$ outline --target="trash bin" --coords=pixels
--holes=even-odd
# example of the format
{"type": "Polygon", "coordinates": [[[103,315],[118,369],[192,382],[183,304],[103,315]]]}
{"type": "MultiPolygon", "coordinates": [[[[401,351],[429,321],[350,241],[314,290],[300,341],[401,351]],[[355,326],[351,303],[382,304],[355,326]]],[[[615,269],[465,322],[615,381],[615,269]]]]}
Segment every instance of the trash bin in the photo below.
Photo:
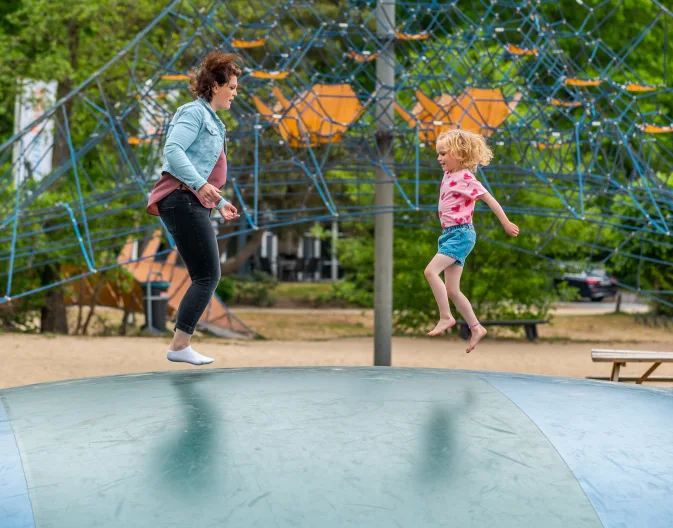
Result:
{"type": "Polygon", "coordinates": [[[168,296],[167,292],[171,283],[164,281],[151,281],[141,283],[144,295],[144,310],[146,323],[141,329],[153,333],[165,333],[166,331],[168,296]]]}

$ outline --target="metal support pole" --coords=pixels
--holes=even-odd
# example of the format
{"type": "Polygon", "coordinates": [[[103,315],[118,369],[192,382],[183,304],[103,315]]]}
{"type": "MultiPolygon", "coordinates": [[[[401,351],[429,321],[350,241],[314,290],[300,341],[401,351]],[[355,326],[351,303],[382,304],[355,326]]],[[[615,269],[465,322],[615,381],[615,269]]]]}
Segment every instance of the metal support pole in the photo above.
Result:
{"type": "Polygon", "coordinates": [[[338,281],[338,264],[337,253],[338,235],[339,229],[337,221],[332,221],[331,263],[331,281],[338,281]]]}
{"type": "MultiPolygon", "coordinates": [[[[392,210],[394,195],[394,184],[384,169],[378,165],[376,169],[375,201],[377,212],[375,220],[375,291],[374,308],[375,312],[374,359],[374,366],[391,366],[392,316],[393,238],[393,219],[392,210]]],[[[380,164],[385,166],[392,174],[394,160],[392,151],[394,123],[395,72],[394,59],[395,0],[378,0],[377,11],[377,36],[383,47],[376,60],[377,85],[376,104],[376,137],[380,164]]]]}

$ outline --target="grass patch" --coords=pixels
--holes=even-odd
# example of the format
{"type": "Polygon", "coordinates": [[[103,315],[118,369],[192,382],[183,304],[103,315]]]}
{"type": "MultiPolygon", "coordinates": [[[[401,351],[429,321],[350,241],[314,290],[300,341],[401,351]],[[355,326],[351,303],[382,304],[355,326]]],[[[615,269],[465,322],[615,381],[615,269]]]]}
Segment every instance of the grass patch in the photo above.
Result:
{"type": "Polygon", "coordinates": [[[238,315],[246,324],[266,338],[272,340],[310,341],[350,337],[367,337],[373,335],[373,319],[370,315],[329,313],[289,314],[269,314],[261,312],[247,312],[241,311],[238,315]]]}
{"type": "Polygon", "coordinates": [[[304,283],[302,282],[296,283],[280,282],[275,291],[277,298],[282,298],[292,300],[312,301],[319,295],[327,294],[331,290],[332,284],[330,283],[304,283]]]}

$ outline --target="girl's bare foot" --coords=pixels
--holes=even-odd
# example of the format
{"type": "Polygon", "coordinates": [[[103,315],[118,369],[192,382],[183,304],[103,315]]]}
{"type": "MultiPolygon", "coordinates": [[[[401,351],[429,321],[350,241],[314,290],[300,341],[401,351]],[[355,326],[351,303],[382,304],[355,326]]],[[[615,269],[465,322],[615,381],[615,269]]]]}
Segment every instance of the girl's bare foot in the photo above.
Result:
{"type": "Polygon", "coordinates": [[[472,333],[470,341],[469,346],[466,350],[466,353],[470,353],[477,345],[479,342],[487,333],[486,329],[480,325],[472,327],[471,331],[472,333]]]}
{"type": "Polygon", "coordinates": [[[429,336],[435,336],[440,334],[452,327],[456,324],[455,318],[451,316],[448,318],[440,318],[440,320],[437,324],[435,328],[428,333],[429,336]]]}

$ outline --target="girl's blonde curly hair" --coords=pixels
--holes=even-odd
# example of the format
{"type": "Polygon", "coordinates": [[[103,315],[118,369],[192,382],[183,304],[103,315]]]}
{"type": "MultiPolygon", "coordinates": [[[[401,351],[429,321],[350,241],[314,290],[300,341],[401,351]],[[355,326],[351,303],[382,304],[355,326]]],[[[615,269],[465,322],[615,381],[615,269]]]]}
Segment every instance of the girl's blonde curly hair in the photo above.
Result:
{"type": "Polygon", "coordinates": [[[467,168],[474,172],[479,165],[484,166],[488,165],[493,158],[493,154],[482,135],[461,129],[451,129],[441,132],[436,141],[436,147],[438,152],[448,152],[450,156],[459,161],[461,168],[467,168]]]}

